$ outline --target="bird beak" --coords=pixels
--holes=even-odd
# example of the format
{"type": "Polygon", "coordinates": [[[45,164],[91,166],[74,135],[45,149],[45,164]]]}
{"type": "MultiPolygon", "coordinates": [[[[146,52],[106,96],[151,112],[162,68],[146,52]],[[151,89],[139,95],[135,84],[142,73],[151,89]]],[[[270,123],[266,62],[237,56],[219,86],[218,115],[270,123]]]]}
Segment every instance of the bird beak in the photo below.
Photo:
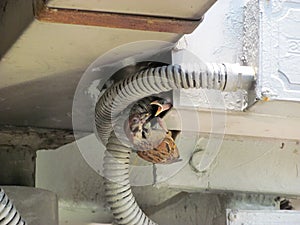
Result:
{"type": "Polygon", "coordinates": [[[170,103],[163,104],[159,103],[157,100],[150,103],[152,105],[157,105],[158,107],[158,109],[156,113],[155,112],[155,117],[159,115],[161,113],[165,111],[170,109],[172,106],[170,103]]]}

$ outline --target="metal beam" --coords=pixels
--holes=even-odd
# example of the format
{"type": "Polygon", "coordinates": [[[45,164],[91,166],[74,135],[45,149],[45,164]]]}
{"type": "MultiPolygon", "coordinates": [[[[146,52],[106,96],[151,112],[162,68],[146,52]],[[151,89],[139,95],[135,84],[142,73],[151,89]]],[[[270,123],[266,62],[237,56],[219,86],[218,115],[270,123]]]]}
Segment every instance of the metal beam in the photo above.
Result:
{"type": "Polygon", "coordinates": [[[46,7],[40,11],[37,16],[37,19],[43,22],[58,23],[80,25],[93,26],[97,26],[115,28],[119,28],[139,30],[174,33],[181,34],[191,33],[201,22],[202,18],[199,20],[183,19],[171,18],[152,16],[138,15],[118,13],[98,12],[94,11],[78,10],[72,9],[50,8],[46,7]]]}
{"type": "Polygon", "coordinates": [[[0,59],[14,43],[18,39],[21,34],[32,21],[34,18],[34,12],[32,5],[32,1],[24,0],[1,0],[0,3],[0,59]]]}
{"type": "Polygon", "coordinates": [[[196,110],[186,107],[187,108],[179,107],[174,109],[167,115],[165,119],[169,129],[202,133],[211,134],[227,135],[241,137],[249,137],[273,139],[284,140],[292,140],[300,142],[299,130],[300,124],[299,111],[300,113],[300,105],[290,103],[290,105],[282,104],[279,101],[278,104],[272,104],[272,108],[274,111],[272,116],[271,109],[264,109],[270,111],[270,113],[263,113],[258,109],[265,106],[263,105],[254,109],[249,109],[252,111],[242,112],[236,112],[221,110],[212,110],[206,109],[196,110]],[[281,111],[286,110],[286,114],[274,114],[278,111],[281,111]],[[294,115],[290,115],[291,110],[294,115]],[[284,108],[279,108],[283,106],[287,106],[284,108]]]}
{"type": "MultiPolygon", "coordinates": [[[[247,192],[280,195],[300,196],[300,163],[300,146],[298,141],[289,141],[260,138],[231,137],[225,136],[220,146],[215,146],[221,149],[210,167],[205,172],[195,172],[188,162],[190,156],[195,156],[195,160],[201,160],[201,154],[204,155],[207,150],[208,144],[211,140],[209,137],[204,137],[195,145],[193,141],[192,134],[185,134],[178,144],[178,148],[182,158],[186,161],[186,165],[174,176],[164,182],[171,188],[185,190],[190,192],[203,191],[215,192],[216,191],[228,191],[247,192]]],[[[167,168],[165,167],[158,171],[158,176],[163,177],[167,168]]]]}

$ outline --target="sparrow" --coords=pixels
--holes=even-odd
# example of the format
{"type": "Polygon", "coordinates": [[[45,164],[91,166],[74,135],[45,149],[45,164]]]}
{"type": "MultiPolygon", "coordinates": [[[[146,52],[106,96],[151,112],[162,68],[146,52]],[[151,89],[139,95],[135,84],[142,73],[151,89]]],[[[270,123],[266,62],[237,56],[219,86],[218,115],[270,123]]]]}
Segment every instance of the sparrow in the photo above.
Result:
{"type": "Polygon", "coordinates": [[[132,144],[134,151],[136,151],[139,157],[147,161],[154,163],[171,163],[176,161],[179,157],[179,152],[176,145],[171,132],[167,128],[165,124],[162,119],[166,114],[172,107],[172,104],[166,100],[162,98],[154,97],[148,97],[141,100],[134,104],[130,111],[129,115],[128,124],[126,131],[127,136],[132,144]],[[157,126],[161,126],[159,127],[163,129],[158,129],[157,126]]]}
{"type": "Polygon", "coordinates": [[[138,156],[143,159],[154,164],[170,164],[176,162],[181,161],[178,149],[173,138],[172,137],[172,133],[169,131],[163,140],[157,147],[150,150],[144,151],[137,151],[138,156]]]}

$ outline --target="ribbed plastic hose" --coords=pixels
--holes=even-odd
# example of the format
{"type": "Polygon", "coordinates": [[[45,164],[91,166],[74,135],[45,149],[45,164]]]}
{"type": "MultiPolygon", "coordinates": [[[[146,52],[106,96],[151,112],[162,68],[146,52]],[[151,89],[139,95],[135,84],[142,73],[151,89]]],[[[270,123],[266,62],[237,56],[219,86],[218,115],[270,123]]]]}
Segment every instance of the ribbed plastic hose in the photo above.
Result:
{"type": "Polygon", "coordinates": [[[177,65],[172,65],[147,69],[136,74],[127,77],[122,81],[117,83],[108,89],[99,100],[96,105],[95,115],[96,127],[100,138],[103,143],[106,144],[111,133],[112,129],[112,120],[115,120],[118,115],[132,103],[138,100],[148,96],[176,89],[203,88],[221,90],[226,89],[227,75],[226,67],[222,64],[214,64],[214,67],[209,68],[205,66],[198,71],[187,72],[181,69],[181,67],[177,65]]]}
{"type": "Polygon", "coordinates": [[[125,144],[126,140],[121,142],[120,137],[117,138],[113,130],[113,125],[116,130],[123,128],[123,124],[118,123],[118,118],[129,105],[145,97],[177,89],[201,88],[232,91],[236,89],[237,85],[241,83],[241,73],[234,76],[228,76],[227,71],[228,68],[223,64],[204,64],[196,71],[184,71],[180,66],[172,65],[146,69],[136,74],[130,75],[123,80],[111,86],[102,96],[96,104],[95,115],[96,128],[101,141],[105,144],[107,149],[104,160],[104,173],[106,180],[105,184],[107,200],[113,213],[115,219],[115,223],[119,224],[134,225],[142,225],[155,224],[141,210],[133,197],[129,180],[129,159],[131,151],[130,147],[125,144]]]}
{"type": "Polygon", "coordinates": [[[0,188],[0,225],[27,225],[27,224],[21,217],[19,213],[6,194],[5,194],[4,190],[0,188]]]}
{"type": "Polygon", "coordinates": [[[104,160],[105,162],[104,170],[104,174],[106,178],[105,186],[106,190],[105,189],[107,203],[110,205],[116,224],[129,224],[133,225],[137,224],[142,225],[154,225],[156,224],[147,217],[140,208],[137,203],[132,193],[131,188],[129,181],[129,158],[131,150],[129,146],[125,146],[115,135],[113,131],[108,141],[107,148],[104,160]]]}

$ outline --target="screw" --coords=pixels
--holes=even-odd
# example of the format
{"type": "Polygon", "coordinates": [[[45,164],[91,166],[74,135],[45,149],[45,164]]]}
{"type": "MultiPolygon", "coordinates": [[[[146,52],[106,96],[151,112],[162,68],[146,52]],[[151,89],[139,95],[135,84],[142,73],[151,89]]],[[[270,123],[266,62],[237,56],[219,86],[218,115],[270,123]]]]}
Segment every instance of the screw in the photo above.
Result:
{"type": "Polygon", "coordinates": [[[237,219],[237,216],[236,212],[230,212],[228,215],[228,217],[229,221],[233,221],[237,219]]]}

